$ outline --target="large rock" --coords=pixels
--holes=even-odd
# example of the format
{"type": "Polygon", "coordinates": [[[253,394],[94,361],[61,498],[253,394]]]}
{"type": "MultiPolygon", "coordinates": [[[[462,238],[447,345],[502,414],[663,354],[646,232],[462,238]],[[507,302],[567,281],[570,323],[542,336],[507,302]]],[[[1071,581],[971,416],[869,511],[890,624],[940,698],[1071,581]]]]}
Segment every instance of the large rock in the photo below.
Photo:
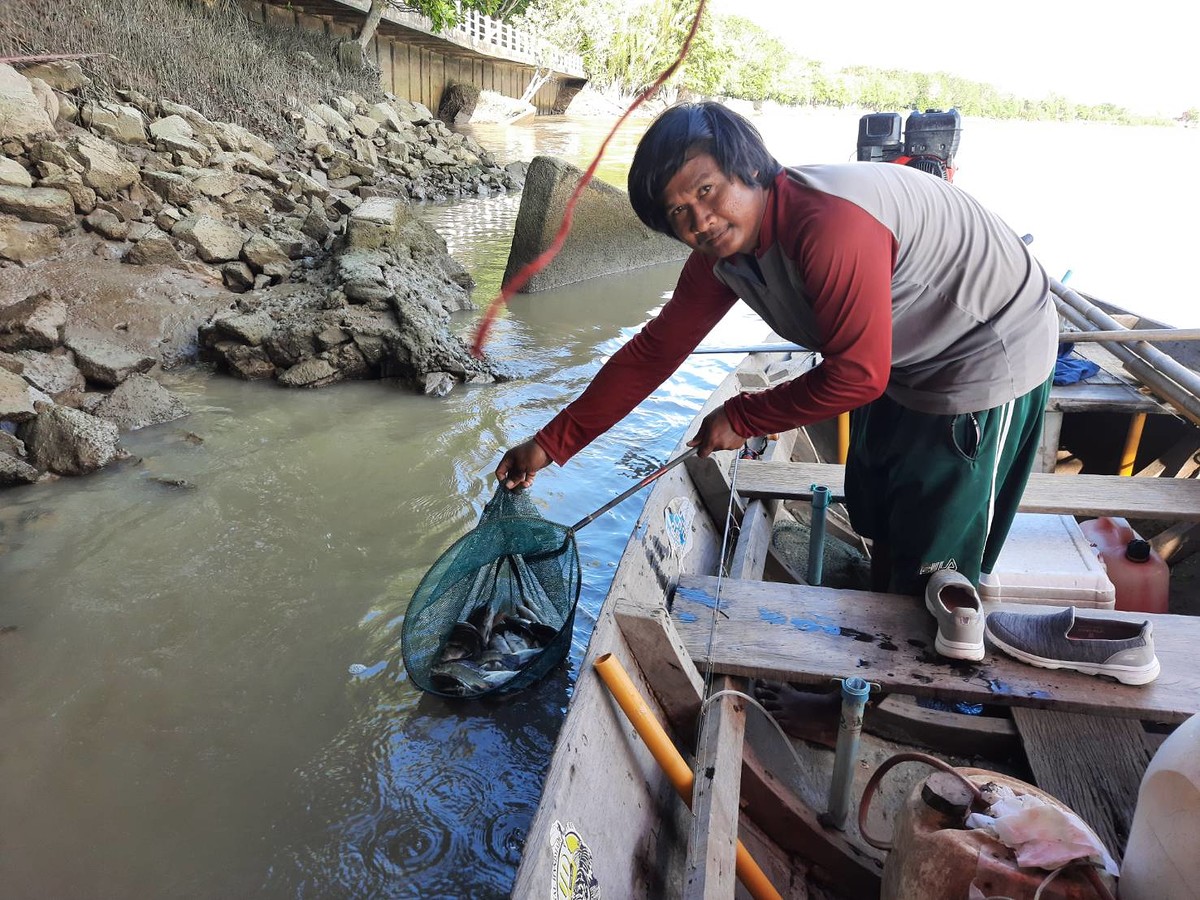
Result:
{"type": "Polygon", "coordinates": [[[191,141],[195,137],[195,132],[188,120],[178,115],[172,115],[150,122],[149,129],[151,137],[156,140],[191,141]]]}
{"type": "Polygon", "coordinates": [[[339,112],[324,104],[319,103],[312,106],[310,110],[314,117],[336,131],[341,139],[347,138],[355,132],[349,123],[339,112]]]}
{"type": "MultiPolygon", "coordinates": [[[[557,256],[522,288],[522,292],[532,293],[636,268],[685,258],[690,252],[685,244],[646,228],[632,211],[625,191],[594,180],[585,189],[575,208],[573,226],[557,256]]],[[[529,165],[504,278],[505,284],[525,265],[537,257],[550,245],[562,222],[566,204],[582,175],[580,170],[561,160],[539,155],[529,165]]]]}
{"type": "Polygon", "coordinates": [[[39,78],[27,76],[30,86],[42,107],[48,119],[53,123],[58,121],[60,110],[58,97],[52,88],[44,81],[39,78]]]}
{"type": "Polygon", "coordinates": [[[57,401],[72,394],[83,392],[86,388],[85,379],[68,354],[49,354],[31,350],[23,350],[16,354],[22,364],[22,375],[26,381],[57,401]]]}
{"type": "Polygon", "coordinates": [[[270,337],[275,328],[275,322],[269,313],[262,311],[254,313],[217,316],[212,323],[219,333],[248,345],[257,346],[264,344],[270,337]]]}
{"type": "Polygon", "coordinates": [[[272,277],[283,278],[290,274],[292,267],[291,261],[278,244],[270,238],[256,233],[246,241],[241,250],[241,257],[256,271],[272,277]]]}
{"type": "Polygon", "coordinates": [[[231,341],[223,341],[216,344],[213,349],[222,360],[230,373],[245,380],[256,380],[273,378],[277,372],[264,347],[253,347],[231,341]]]}
{"type": "Polygon", "coordinates": [[[0,155],[0,185],[26,188],[33,187],[32,177],[26,169],[14,160],[0,155]]]}
{"type": "Polygon", "coordinates": [[[74,199],[64,190],[42,187],[26,188],[11,186],[0,186],[0,213],[6,213],[27,221],[53,225],[63,232],[76,226],[74,199]]]}
{"type": "Polygon", "coordinates": [[[188,178],[178,173],[161,171],[145,171],[142,175],[143,182],[147,186],[166,202],[178,206],[184,206],[199,198],[202,190],[188,178]]]}
{"type": "Polygon", "coordinates": [[[127,252],[124,258],[124,262],[135,265],[158,265],[176,267],[182,267],[183,261],[167,234],[156,228],[145,235],[127,252]]]}
{"type": "Polygon", "coordinates": [[[75,206],[75,211],[81,215],[86,215],[94,209],[97,203],[97,194],[93,189],[84,184],[80,173],[72,169],[66,169],[51,163],[40,163],[38,167],[47,173],[41,178],[39,186],[45,188],[55,188],[63,190],[70,194],[75,206]]]}
{"type": "Polygon", "coordinates": [[[188,416],[190,412],[182,401],[151,377],[134,373],[99,403],[94,411],[95,415],[113,422],[122,430],[135,430],[188,416]]]}
{"type": "Polygon", "coordinates": [[[291,367],[277,377],[280,384],[292,387],[319,387],[327,385],[341,379],[341,373],[324,359],[316,358],[311,358],[291,367]]]}
{"type": "Polygon", "coordinates": [[[85,125],[100,134],[124,143],[143,144],[147,142],[146,124],[141,112],[134,107],[115,103],[99,103],[86,105],[82,111],[82,118],[85,125]]]}
{"type": "Polygon", "coordinates": [[[26,265],[48,257],[58,250],[60,242],[58,229],[52,225],[26,222],[15,217],[0,214],[0,257],[26,265]]]}
{"type": "Polygon", "coordinates": [[[371,197],[363,202],[350,213],[345,239],[347,250],[369,250],[391,245],[395,243],[399,226],[409,218],[408,206],[403,200],[387,197],[371,197]]]}
{"type": "Polygon", "coordinates": [[[131,186],[138,178],[138,167],[122,158],[113,146],[89,132],[80,130],[72,138],[67,147],[68,151],[81,167],[83,183],[97,192],[100,196],[111,199],[121,191],[131,186]]]}
{"type": "Polygon", "coordinates": [[[199,256],[205,261],[211,263],[235,260],[239,257],[244,239],[239,230],[205,215],[190,216],[177,223],[171,231],[172,236],[195,247],[199,256]]]}
{"type": "Polygon", "coordinates": [[[0,421],[23,422],[32,418],[36,415],[29,383],[21,376],[0,368],[0,421]]]}
{"type": "Polygon", "coordinates": [[[91,81],[84,74],[79,63],[71,60],[61,60],[33,64],[23,67],[22,74],[30,78],[36,77],[44,81],[57,91],[70,92],[89,85],[91,81]]]}
{"type": "Polygon", "coordinates": [[[270,163],[274,161],[278,153],[274,146],[242,126],[231,123],[214,122],[213,125],[216,130],[216,136],[223,149],[230,151],[246,151],[265,162],[270,163]]]}
{"type": "Polygon", "coordinates": [[[54,127],[28,79],[10,65],[0,63],[0,142],[8,140],[24,140],[54,133],[54,127]]]}
{"type": "Polygon", "coordinates": [[[76,364],[87,380],[100,386],[115,387],[134,374],[147,372],[157,361],[155,357],[128,347],[112,343],[99,337],[85,335],[69,336],[66,345],[74,352],[76,364]]]}
{"type": "Polygon", "coordinates": [[[36,482],[40,476],[37,469],[20,459],[5,452],[0,452],[0,486],[12,486],[22,484],[31,484],[36,482]]]}
{"type": "Polygon", "coordinates": [[[0,350],[10,351],[51,349],[59,343],[62,329],[66,322],[67,308],[65,302],[49,292],[40,292],[8,306],[0,308],[0,350]]]}
{"type": "Polygon", "coordinates": [[[84,475],[103,467],[117,457],[119,451],[117,426],[80,410],[40,403],[37,417],[22,427],[19,434],[26,446],[30,458],[38,468],[62,475],[84,475]]]}

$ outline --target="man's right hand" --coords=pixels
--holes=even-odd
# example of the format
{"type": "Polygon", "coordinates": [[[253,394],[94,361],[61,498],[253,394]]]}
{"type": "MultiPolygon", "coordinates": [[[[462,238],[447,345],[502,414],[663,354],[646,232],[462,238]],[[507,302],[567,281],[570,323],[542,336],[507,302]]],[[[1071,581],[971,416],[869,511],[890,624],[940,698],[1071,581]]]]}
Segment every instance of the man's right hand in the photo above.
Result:
{"type": "Polygon", "coordinates": [[[532,486],[534,478],[537,472],[552,462],[549,456],[533,438],[506,451],[495,471],[495,477],[509,489],[526,488],[532,486]]]}

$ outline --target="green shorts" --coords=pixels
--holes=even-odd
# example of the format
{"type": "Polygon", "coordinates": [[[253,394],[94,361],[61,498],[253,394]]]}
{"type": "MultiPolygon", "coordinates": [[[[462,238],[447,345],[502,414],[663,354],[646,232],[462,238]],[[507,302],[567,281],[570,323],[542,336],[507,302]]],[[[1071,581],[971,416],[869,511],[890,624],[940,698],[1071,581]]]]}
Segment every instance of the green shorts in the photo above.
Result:
{"type": "Polygon", "coordinates": [[[980,573],[992,571],[1016,513],[1026,483],[1038,455],[1046,400],[1052,382],[1048,381],[1002,406],[974,413],[936,416],[907,409],[885,396],[851,413],[851,440],[846,472],[846,498],[852,526],[863,537],[884,543],[891,558],[891,591],[919,595],[930,574],[942,568],[956,569],[978,585],[980,573]]]}

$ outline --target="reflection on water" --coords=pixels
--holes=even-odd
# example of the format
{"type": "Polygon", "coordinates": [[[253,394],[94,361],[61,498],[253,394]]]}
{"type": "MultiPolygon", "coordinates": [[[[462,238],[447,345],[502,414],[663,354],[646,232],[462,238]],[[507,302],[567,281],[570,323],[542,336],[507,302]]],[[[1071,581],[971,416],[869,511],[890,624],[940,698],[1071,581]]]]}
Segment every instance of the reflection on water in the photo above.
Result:
{"type": "MultiPolygon", "coordinates": [[[[503,448],[528,436],[586,384],[596,369],[660,305],[678,270],[670,264],[515,299],[498,324],[489,350],[516,379],[432,400],[383,384],[349,384],[303,393],[184,370],[168,380],[194,412],[188,419],[125,436],[134,459],[96,475],[0,493],[0,627],[0,683],[0,894],[17,897],[498,897],[507,892],[577,667],[612,571],[642,501],[634,498],[579,533],[584,584],[570,659],[546,681],[509,700],[458,703],[420,694],[408,685],[397,648],[406,602],[431,563],[472,525],[493,489],[489,474],[503,448]]],[[[536,500],[547,517],[570,524],[589,513],[663,461],[731,360],[705,356],[690,362],[634,414],[567,465],[539,477],[536,500]]],[[[480,284],[475,299],[485,303],[499,288],[519,199],[505,196],[422,208],[480,284]]],[[[506,131],[502,158],[530,158],[539,148],[585,162],[604,136],[606,124],[553,121],[506,131]]],[[[769,138],[797,151],[783,159],[842,158],[853,145],[857,116],[828,114],[766,127],[769,138]]],[[[739,309],[714,340],[758,341],[764,329],[739,309]]],[[[637,123],[615,143],[607,180],[621,184],[637,123]]],[[[986,156],[965,137],[963,177],[986,156]]]]}

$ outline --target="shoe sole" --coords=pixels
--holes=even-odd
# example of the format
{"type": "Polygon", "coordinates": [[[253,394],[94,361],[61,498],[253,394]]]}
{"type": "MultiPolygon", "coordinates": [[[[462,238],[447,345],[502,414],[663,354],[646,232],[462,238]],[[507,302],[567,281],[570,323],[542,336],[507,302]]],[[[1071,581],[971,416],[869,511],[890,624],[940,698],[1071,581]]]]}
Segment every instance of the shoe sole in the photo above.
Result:
{"type": "Polygon", "coordinates": [[[1070,669],[1087,675],[1112,677],[1124,684],[1133,685],[1142,685],[1154,681],[1160,673],[1161,668],[1157,657],[1147,666],[1136,667],[1080,663],[1042,658],[1011,646],[996,637],[990,629],[986,629],[987,636],[999,649],[1016,659],[1034,666],[1049,669],[1070,669]]]}
{"type": "Polygon", "coordinates": [[[978,643],[951,641],[944,638],[939,630],[935,640],[935,649],[940,656],[956,659],[972,661],[981,661],[985,655],[985,648],[982,638],[978,643]]]}

